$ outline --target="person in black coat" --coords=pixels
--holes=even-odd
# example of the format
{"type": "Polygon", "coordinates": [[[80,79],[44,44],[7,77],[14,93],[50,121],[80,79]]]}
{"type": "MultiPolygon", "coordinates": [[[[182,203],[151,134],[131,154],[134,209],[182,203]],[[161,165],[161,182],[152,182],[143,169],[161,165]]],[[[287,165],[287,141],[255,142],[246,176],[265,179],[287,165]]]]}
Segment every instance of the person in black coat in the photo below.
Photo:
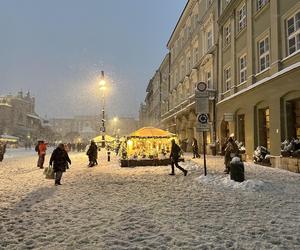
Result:
{"type": "Polygon", "coordinates": [[[53,152],[51,156],[49,164],[52,166],[53,163],[53,167],[55,174],[55,185],[61,185],[61,181],[60,183],[63,173],[64,172],[65,172],[68,167],[68,162],[71,166],[71,161],[66,150],[65,149],[64,144],[60,143],[58,146],[53,152]]]}
{"type": "Polygon", "coordinates": [[[87,166],[92,167],[98,164],[97,162],[98,150],[97,146],[94,141],[91,141],[90,147],[89,148],[87,152],[87,154],[89,158],[89,165],[87,166]]]}
{"type": "Polygon", "coordinates": [[[4,155],[6,151],[6,143],[4,143],[0,142],[0,162],[2,162],[4,158],[4,155]]]}
{"type": "Polygon", "coordinates": [[[171,171],[170,175],[175,175],[175,170],[174,165],[184,173],[184,176],[186,176],[188,171],[184,169],[180,166],[178,164],[179,159],[180,155],[180,151],[181,151],[180,147],[176,144],[174,139],[173,138],[171,142],[172,144],[170,155],[171,163],[172,173],[171,171]]]}

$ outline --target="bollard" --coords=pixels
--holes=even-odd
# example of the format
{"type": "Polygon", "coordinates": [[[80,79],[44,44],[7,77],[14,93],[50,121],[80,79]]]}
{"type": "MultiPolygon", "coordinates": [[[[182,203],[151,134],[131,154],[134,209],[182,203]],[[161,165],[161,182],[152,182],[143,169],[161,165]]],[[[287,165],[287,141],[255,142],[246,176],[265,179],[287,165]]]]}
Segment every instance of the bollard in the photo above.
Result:
{"type": "Polygon", "coordinates": [[[110,162],[110,153],[112,152],[108,151],[107,154],[107,158],[108,156],[107,161],[110,162]]]}
{"type": "Polygon", "coordinates": [[[244,164],[239,157],[235,157],[231,160],[230,165],[230,179],[239,182],[243,182],[245,180],[244,171],[244,164]]]}

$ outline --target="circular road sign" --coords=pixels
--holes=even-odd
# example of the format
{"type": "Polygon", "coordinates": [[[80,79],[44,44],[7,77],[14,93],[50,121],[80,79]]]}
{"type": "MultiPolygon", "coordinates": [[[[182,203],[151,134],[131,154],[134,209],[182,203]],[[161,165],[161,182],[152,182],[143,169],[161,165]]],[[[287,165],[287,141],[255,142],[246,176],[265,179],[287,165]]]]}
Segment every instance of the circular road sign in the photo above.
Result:
{"type": "Polygon", "coordinates": [[[199,114],[198,117],[198,121],[202,124],[207,124],[208,122],[208,115],[206,114],[199,114]]]}
{"type": "Polygon", "coordinates": [[[197,85],[197,87],[198,91],[202,92],[206,91],[207,87],[207,84],[204,82],[199,82],[197,85]]]}

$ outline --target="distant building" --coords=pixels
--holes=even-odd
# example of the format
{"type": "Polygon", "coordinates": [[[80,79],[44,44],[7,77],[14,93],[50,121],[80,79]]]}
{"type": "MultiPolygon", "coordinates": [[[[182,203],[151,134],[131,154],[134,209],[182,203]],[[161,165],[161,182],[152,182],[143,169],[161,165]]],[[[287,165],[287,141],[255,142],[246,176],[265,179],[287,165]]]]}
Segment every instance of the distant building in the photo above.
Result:
{"type": "Polygon", "coordinates": [[[41,136],[42,120],[35,112],[35,98],[31,96],[29,91],[25,96],[21,90],[16,96],[10,95],[0,96],[0,134],[6,134],[16,136],[23,140],[28,140],[32,141],[35,140],[41,136]]]}
{"type": "Polygon", "coordinates": [[[89,140],[99,134],[99,118],[96,116],[76,116],[72,118],[58,118],[50,119],[50,123],[55,133],[56,133],[60,134],[62,139],[70,139],[72,138],[80,140],[89,140]]]}
{"type": "MultiPolygon", "coordinates": [[[[62,140],[69,140],[73,138],[75,140],[89,140],[99,135],[100,135],[100,120],[99,116],[76,116],[72,118],[60,118],[50,119],[50,123],[52,128],[54,132],[60,134],[62,140]]],[[[138,122],[135,118],[121,117],[116,119],[106,119],[106,134],[113,136],[117,135],[121,136],[129,134],[138,128],[138,122]]]]}

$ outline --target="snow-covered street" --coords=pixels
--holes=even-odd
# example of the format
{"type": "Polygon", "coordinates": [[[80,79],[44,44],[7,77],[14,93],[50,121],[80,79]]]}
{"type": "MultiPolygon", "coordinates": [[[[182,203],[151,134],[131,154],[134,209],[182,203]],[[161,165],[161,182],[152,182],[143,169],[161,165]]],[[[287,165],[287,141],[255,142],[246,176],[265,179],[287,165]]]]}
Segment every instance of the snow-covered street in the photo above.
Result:
{"type": "MultiPolygon", "coordinates": [[[[71,153],[70,157],[72,161],[71,167],[62,178],[62,186],[54,186],[54,181],[45,179],[42,171],[36,167],[36,156],[27,156],[5,159],[0,165],[0,249],[300,249],[300,174],[250,164],[246,164],[246,182],[239,184],[233,182],[223,174],[222,158],[208,158],[208,177],[203,176],[202,159],[194,161],[188,160],[181,165],[190,171],[186,177],[176,169],[176,176],[169,176],[170,167],[150,167],[120,168],[115,158],[108,164],[104,153],[100,154],[99,167],[87,168],[87,159],[85,153],[71,153]]],[[[46,161],[50,160],[48,153],[46,161]]]]}

